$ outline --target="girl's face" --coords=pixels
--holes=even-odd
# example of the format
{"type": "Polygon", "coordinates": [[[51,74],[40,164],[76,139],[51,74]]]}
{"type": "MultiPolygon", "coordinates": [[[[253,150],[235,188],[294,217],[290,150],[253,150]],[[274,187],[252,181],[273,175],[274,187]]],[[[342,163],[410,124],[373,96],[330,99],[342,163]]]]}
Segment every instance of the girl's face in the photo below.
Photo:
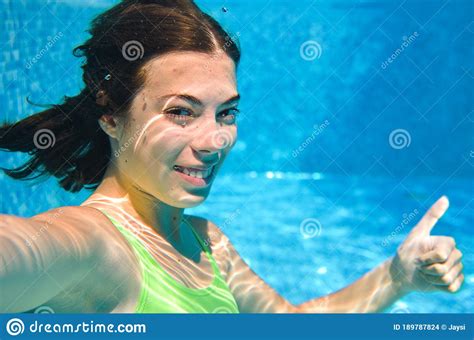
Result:
{"type": "Polygon", "coordinates": [[[213,55],[194,52],[173,52],[158,57],[148,62],[143,69],[145,76],[145,82],[143,87],[133,100],[129,117],[125,125],[118,134],[113,152],[119,169],[137,190],[142,191],[169,205],[184,208],[196,206],[206,199],[214,179],[228,153],[235,144],[237,136],[236,120],[238,99],[234,61],[223,53],[213,55]]]}

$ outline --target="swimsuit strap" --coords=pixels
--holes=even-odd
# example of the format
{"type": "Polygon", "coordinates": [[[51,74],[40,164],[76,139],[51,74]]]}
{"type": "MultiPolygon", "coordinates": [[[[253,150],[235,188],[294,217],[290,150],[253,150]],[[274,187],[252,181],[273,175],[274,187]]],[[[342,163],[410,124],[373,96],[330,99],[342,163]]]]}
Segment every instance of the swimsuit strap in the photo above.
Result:
{"type": "Polygon", "coordinates": [[[229,287],[222,276],[218,267],[208,247],[190,225],[192,231],[198,241],[209,259],[213,268],[214,276],[212,283],[208,287],[197,289],[188,287],[177,281],[166,271],[161,266],[157,261],[150,253],[138,236],[123,226],[102,209],[99,209],[112,223],[122,234],[132,247],[139,261],[142,275],[142,286],[138,303],[136,307],[136,313],[238,313],[238,307],[229,287]]]}

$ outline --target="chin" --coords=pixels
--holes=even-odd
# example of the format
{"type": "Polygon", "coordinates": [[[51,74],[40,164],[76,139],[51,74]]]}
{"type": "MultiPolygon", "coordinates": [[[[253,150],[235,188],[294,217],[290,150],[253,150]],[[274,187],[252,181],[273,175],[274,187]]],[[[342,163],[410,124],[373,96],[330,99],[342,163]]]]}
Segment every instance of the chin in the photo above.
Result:
{"type": "Polygon", "coordinates": [[[204,202],[204,198],[203,200],[199,200],[191,201],[190,200],[177,202],[178,203],[173,205],[178,208],[184,208],[182,209],[189,208],[193,208],[197,206],[198,206],[204,202]]]}
{"type": "Polygon", "coordinates": [[[207,194],[204,196],[195,195],[191,194],[183,194],[183,196],[178,199],[174,200],[174,202],[173,206],[180,208],[192,208],[197,206],[203,203],[207,198],[207,194]]]}

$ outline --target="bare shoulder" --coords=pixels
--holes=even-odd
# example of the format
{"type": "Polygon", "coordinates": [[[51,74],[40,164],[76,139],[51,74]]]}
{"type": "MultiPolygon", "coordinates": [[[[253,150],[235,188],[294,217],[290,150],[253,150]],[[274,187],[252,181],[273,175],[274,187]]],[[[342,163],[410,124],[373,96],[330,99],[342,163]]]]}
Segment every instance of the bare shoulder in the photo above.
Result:
{"type": "Polygon", "coordinates": [[[88,208],[77,206],[64,206],[49,210],[25,219],[25,221],[31,226],[30,230],[29,241],[36,243],[38,247],[51,250],[53,245],[60,248],[69,248],[77,254],[91,254],[100,248],[101,236],[102,234],[99,226],[104,225],[98,216],[88,208]]]}
{"type": "Polygon", "coordinates": [[[50,224],[58,223],[64,225],[73,225],[79,230],[83,230],[92,231],[99,227],[107,228],[108,222],[107,224],[108,219],[97,209],[85,206],[64,206],[49,210],[31,217],[32,220],[43,223],[50,224]]]}
{"type": "Polygon", "coordinates": [[[110,241],[117,241],[121,239],[120,234],[107,217],[102,212],[95,208],[88,206],[63,206],[32,216],[31,220],[38,222],[42,227],[42,229],[46,229],[52,226],[62,229],[69,232],[76,237],[81,236],[86,237],[89,241],[94,240],[106,243],[110,243],[110,241]]]}
{"type": "Polygon", "coordinates": [[[75,240],[74,247],[78,241],[84,248],[88,242],[90,247],[97,248],[95,259],[87,273],[69,289],[61,292],[50,301],[48,306],[52,306],[59,312],[109,312],[120,305],[134,302],[140,275],[135,256],[129,245],[109,219],[98,209],[88,206],[65,206],[50,210],[30,218],[40,223],[42,229],[49,232],[49,228],[61,228],[61,234],[75,240]],[[97,281],[103,284],[97,285],[97,281]]]}

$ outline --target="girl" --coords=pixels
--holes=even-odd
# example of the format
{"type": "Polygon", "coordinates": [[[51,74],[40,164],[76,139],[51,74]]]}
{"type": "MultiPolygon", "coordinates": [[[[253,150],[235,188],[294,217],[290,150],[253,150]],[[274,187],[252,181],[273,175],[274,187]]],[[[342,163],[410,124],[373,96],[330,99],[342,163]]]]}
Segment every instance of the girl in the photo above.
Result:
{"type": "Polygon", "coordinates": [[[0,215],[0,312],[23,312],[45,305],[57,313],[169,313],[246,313],[368,312],[381,311],[409,292],[441,290],[456,292],[463,282],[461,254],[451,237],[430,236],[430,230],[448,207],[446,196],[439,199],[415,227],[393,256],[351,285],[334,293],[297,305],[291,304],[270,287],[247,266],[218,226],[203,218],[184,214],[184,210],[202,203],[208,195],[212,184],[237,137],[236,117],[239,98],[236,81],[236,69],[241,55],[237,44],[214,19],[202,12],[192,1],[156,0],[124,0],[93,20],[90,39],[75,49],[75,55],[85,57],[83,68],[84,89],[75,97],[66,97],[64,102],[12,124],[4,124],[0,129],[0,149],[25,152],[32,156],[21,168],[3,170],[12,178],[23,179],[45,175],[55,176],[63,189],[75,192],[83,188],[95,188],[92,195],[79,206],[60,207],[29,218],[0,215]]]}

